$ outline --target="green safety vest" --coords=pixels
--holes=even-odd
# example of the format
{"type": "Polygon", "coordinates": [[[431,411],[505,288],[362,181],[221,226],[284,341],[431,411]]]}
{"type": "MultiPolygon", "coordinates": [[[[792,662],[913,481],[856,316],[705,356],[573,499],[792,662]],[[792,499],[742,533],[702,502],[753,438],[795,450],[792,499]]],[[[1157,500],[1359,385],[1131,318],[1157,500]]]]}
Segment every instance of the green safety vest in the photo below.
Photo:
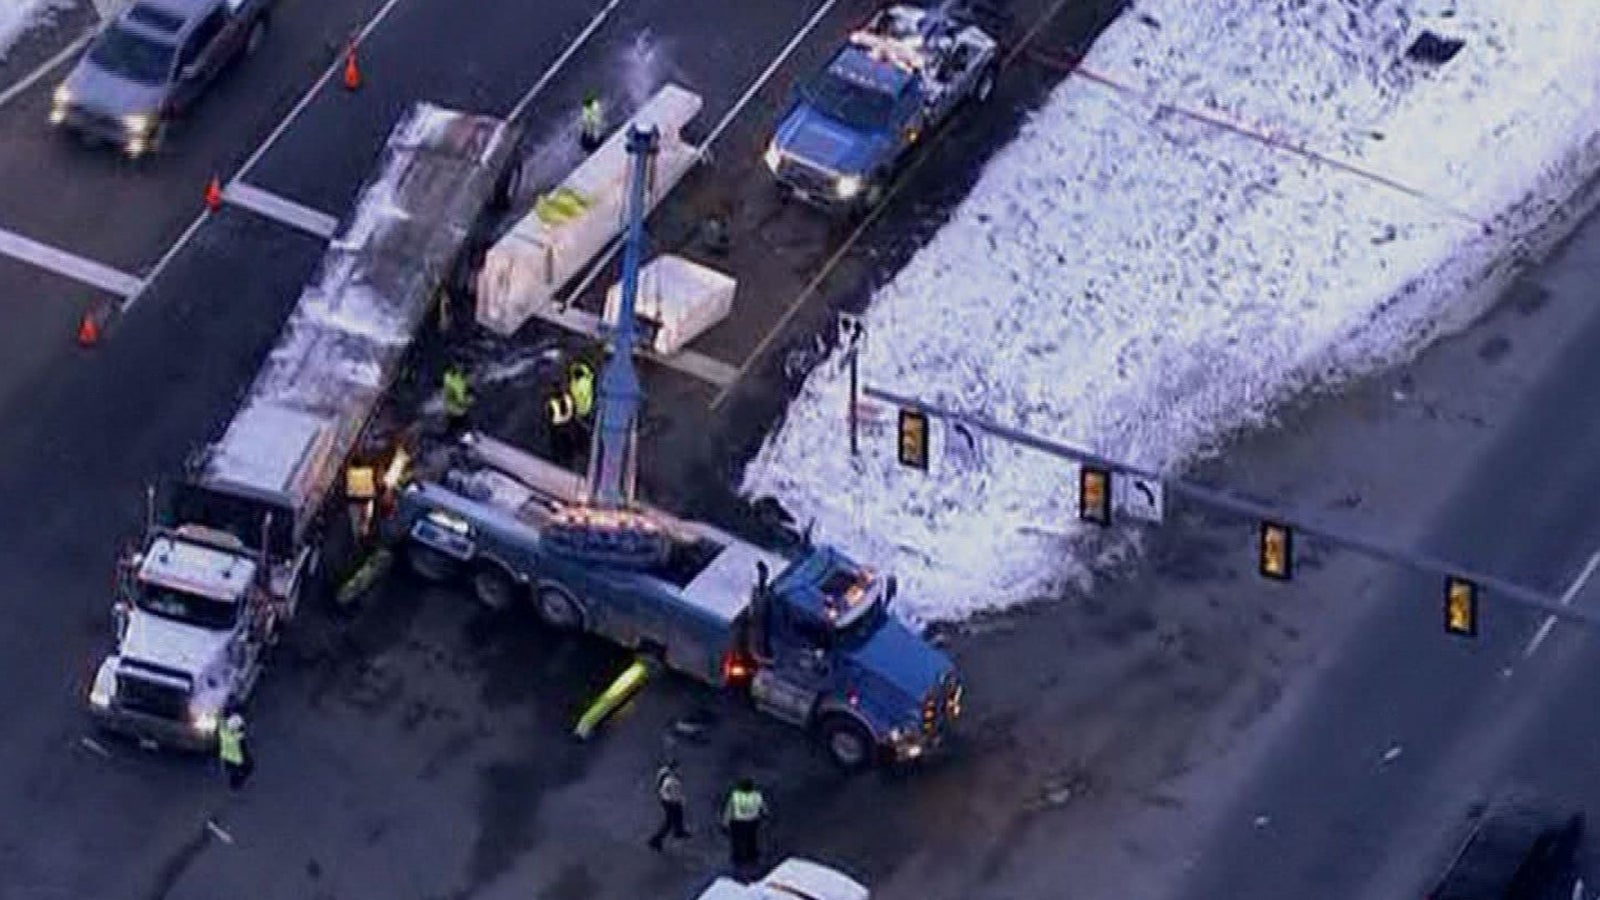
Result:
{"type": "Polygon", "coordinates": [[[730,794],[724,816],[726,820],[734,822],[747,822],[759,820],[765,812],[764,800],[759,791],[753,791],[747,792],[736,790],[730,794]]]}
{"type": "Polygon", "coordinates": [[[578,364],[574,369],[569,388],[569,393],[572,398],[576,413],[580,417],[588,417],[593,409],[594,386],[594,376],[588,365],[578,364]]]}
{"type": "Polygon", "coordinates": [[[581,109],[581,124],[584,131],[589,134],[597,136],[603,126],[603,116],[601,104],[598,100],[591,100],[584,103],[581,109]]]}
{"type": "Polygon", "coordinates": [[[472,402],[468,383],[465,375],[455,370],[445,372],[443,379],[443,397],[447,414],[454,416],[466,414],[472,402]]]}
{"type": "Polygon", "coordinates": [[[233,729],[224,722],[220,726],[217,734],[219,755],[220,759],[225,763],[236,765],[244,765],[243,736],[242,731],[233,729]]]}
{"type": "Polygon", "coordinates": [[[567,424],[573,418],[573,400],[567,393],[551,398],[548,402],[548,408],[551,424],[558,426],[567,424]]]}

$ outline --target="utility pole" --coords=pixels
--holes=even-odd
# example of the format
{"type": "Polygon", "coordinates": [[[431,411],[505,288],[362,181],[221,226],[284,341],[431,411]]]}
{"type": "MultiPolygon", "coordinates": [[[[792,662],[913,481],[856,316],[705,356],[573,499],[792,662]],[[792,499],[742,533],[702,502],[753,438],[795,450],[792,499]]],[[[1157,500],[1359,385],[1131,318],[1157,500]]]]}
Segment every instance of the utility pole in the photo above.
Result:
{"type": "Polygon", "coordinates": [[[842,340],[847,341],[847,359],[849,383],[849,397],[848,420],[850,452],[852,456],[859,456],[858,426],[859,408],[859,356],[865,333],[864,321],[857,315],[842,312],[838,314],[839,329],[842,340]]]}

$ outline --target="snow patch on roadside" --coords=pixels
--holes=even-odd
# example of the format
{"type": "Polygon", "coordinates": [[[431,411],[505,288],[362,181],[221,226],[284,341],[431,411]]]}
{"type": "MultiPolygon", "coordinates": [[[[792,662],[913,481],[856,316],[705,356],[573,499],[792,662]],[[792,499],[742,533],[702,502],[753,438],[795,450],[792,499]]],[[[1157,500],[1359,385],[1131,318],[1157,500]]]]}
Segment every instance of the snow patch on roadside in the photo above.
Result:
{"type": "Polygon", "coordinates": [[[0,0],[0,62],[4,61],[12,48],[31,29],[49,23],[54,12],[72,7],[75,0],[0,0]]]}
{"type": "MultiPolygon", "coordinates": [[[[1399,362],[1481,310],[1497,288],[1600,165],[1600,7],[1561,0],[1459,0],[1451,7],[1411,0],[1234,3],[1227,0],[1148,0],[1105,32],[1083,68],[1148,96],[1135,97],[1082,77],[1068,78],[991,164],[948,223],[870,303],[862,380],[1153,468],[1171,471],[1216,448],[1230,432],[1267,423],[1275,406],[1299,392],[1399,362]],[[1424,198],[1174,113],[1172,105],[1229,120],[1402,183],[1424,198]],[[1403,51],[1424,28],[1467,42],[1443,67],[1408,62],[1403,51]]],[[[978,437],[976,451],[936,424],[934,472],[926,476],[896,467],[892,409],[867,430],[862,458],[852,463],[845,444],[846,375],[838,357],[819,365],[746,472],[744,491],[777,496],[801,520],[815,516],[822,538],[901,573],[903,608],[915,619],[955,618],[1036,597],[1084,574],[1074,538],[1076,470],[1062,462],[978,437]]]]}

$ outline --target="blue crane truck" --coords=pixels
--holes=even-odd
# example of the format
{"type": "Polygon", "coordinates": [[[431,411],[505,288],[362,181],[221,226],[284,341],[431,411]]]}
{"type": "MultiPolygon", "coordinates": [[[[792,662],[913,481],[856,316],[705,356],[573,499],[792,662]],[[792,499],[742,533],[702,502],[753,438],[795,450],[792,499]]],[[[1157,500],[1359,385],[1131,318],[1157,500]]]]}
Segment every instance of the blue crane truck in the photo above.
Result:
{"type": "Polygon", "coordinates": [[[636,346],[634,310],[642,238],[643,187],[655,132],[633,131],[628,148],[633,156],[621,302],[601,380],[587,476],[581,476],[486,436],[470,433],[418,465],[399,495],[387,527],[416,572],[429,579],[467,577],[477,598],[492,609],[529,601],[545,624],[560,630],[593,633],[656,658],[667,667],[707,684],[744,691],[760,710],[814,732],[834,762],[848,769],[919,758],[941,742],[961,710],[963,690],[951,661],[889,612],[897,582],[830,548],[805,543],[793,556],[766,551],[706,524],[681,520],[635,500],[638,405],[643,396],[628,348],[636,346]]]}
{"type": "Polygon", "coordinates": [[[895,172],[913,146],[952,115],[965,99],[987,101],[996,83],[998,44],[988,33],[946,5],[934,10],[899,4],[881,10],[840,48],[823,68],[796,90],[763,157],[778,184],[788,193],[812,205],[859,215],[880,203],[895,172]]]}

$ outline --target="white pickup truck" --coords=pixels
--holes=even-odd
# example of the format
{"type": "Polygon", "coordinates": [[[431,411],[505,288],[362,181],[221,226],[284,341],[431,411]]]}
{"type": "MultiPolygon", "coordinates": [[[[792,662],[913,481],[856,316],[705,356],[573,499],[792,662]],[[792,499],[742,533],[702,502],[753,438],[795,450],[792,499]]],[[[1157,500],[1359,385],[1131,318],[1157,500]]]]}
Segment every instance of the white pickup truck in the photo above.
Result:
{"type": "Polygon", "coordinates": [[[835,870],[807,860],[792,858],[780,864],[759,881],[743,884],[725,877],[720,877],[700,894],[697,900],[870,900],[869,890],[849,877],[835,870]]]}

